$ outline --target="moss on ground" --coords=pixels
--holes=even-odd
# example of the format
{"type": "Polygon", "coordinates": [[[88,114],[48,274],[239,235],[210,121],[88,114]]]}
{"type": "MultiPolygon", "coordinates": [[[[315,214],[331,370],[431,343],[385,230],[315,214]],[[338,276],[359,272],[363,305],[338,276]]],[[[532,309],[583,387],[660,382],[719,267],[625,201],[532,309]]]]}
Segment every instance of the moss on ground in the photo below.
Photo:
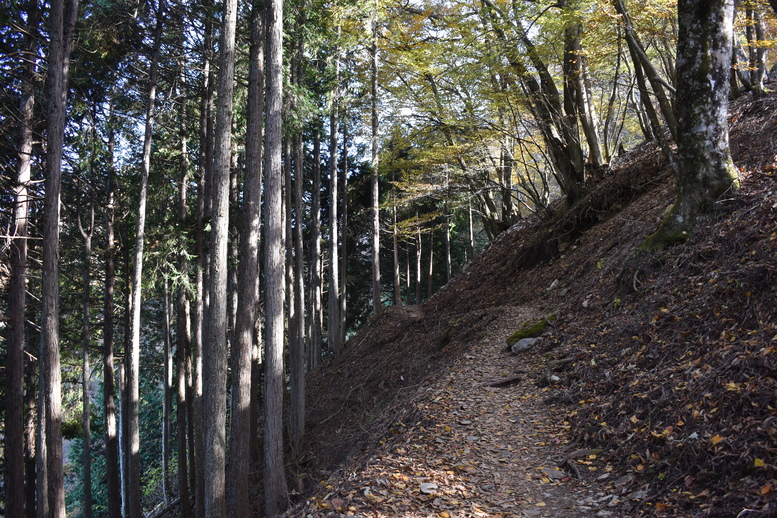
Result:
{"type": "Polygon", "coordinates": [[[531,320],[526,322],[515,332],[507,338],[508,347],[511,347],[520,340],[526,338],[533,338],[541,336],[547,329],[552,321],[556,319],[556,312],[536,320],[531,320]]]}

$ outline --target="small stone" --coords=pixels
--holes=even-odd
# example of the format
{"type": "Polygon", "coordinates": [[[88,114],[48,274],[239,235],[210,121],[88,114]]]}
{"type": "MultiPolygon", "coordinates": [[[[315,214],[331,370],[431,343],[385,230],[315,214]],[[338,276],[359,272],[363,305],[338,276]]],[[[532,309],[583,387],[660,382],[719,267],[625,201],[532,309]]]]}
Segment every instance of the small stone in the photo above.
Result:
{"type": "Polygon", "coordinates": [[[536,338],[524,338],[515,343],[511,348],[511,353],[515,354],[527,351],[533,347],[542,340],[537,336],[536,338]]]}
{"type": "Polygon", "coordinates": [[[634,480],[633,479],[632,475],[627,474],[627,475],[622,476],[615,480],[614,485],[617,487],[623,486],[628,484],[632,482],[634,480]]]}
{"type": "Polygon", "coordinates": [[[549,478],[553,480],[559,480],[565,477],[565,473],[559,470],[552,468],[547,468],[543,471],[548,477],[549,478]]]}
{"type": "Polygon", "coordinates": [[[434,483],[422,483],[420,486],[420,491],[425,494],[432,494],[438,489],[438,485],[434,483]]]}

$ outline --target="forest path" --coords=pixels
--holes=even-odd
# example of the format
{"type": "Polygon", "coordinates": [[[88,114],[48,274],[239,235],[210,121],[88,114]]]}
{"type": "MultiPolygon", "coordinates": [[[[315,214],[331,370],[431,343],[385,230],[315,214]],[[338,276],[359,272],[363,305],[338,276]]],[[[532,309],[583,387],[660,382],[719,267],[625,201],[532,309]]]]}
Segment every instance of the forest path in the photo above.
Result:
{"type": "Polygon", "coordinates": [[[618,516],[616,496],[598,489],[597,477],[608,479],[612,466],[605,465],[593,452],[576,451],[578,469],[593,486],[577,479],[575,474],[557,467],[574,451],[568,427],[552,405],[543,403],[545,389],[538,387],[537,382],[543,375],[543,355],[531,351],[515,356],[507,353],[505,339],[517,328],[516,323],[537,317],[535,308],[508,307],[449,369],[436,378],[430,377],[403,406],[403,418],[388,428],[378,447],[368,451],[357,461],[348,464],[321,483],[315,497],[292,516],[327,517],[353,516],[414,518],[618,516]],[[487,383],[515,376],[508,384],[494,388],[487,383]]]}

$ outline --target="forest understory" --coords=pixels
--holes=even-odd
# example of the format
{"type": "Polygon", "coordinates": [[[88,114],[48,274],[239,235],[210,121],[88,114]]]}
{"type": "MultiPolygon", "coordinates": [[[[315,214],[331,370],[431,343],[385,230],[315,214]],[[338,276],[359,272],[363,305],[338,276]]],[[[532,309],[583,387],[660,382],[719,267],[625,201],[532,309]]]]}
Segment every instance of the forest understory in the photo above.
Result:
{"type": "Polygon", "coordinates": [[[775,516],[774,492],[777,481],[777,413],[777,95],[743,96],[731,106],[731,148],[741,179],[741,190],[722,199],[685,244],[662,252],[640,253],[637,248],[657,227],[674,197],[674,182],[665,159],[655,145],[643,145],[616,160],[609,174],[572,210],[556,206],[552,218],[525,220],[502,234],[456,278],[421,306],[390,307],[348,342],[339,361],[324,366],[308,378],[307,442],[290,466],[291,507],[286,516],[442,517],[575,516],[775,516]],[[527,352],[511,354],[505,341],[526,322],[554,314],[540,342],[527,352]]]}

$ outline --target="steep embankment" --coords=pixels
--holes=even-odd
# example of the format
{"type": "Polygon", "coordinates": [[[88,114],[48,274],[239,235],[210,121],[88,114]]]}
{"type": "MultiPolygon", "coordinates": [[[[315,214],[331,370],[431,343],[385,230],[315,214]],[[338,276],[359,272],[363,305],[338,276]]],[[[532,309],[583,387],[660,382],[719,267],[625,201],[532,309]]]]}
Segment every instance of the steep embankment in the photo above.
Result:
{"type": "Polygon", "coordinates": [[[314,374],[309,381],[308,443],[296,467],[297,502],[289,516],[636,516],[644,514],[675,516],[735,516],[745,509],[764,510],[772,502],[777,466],[777,369],[777,97],[741,98],[732,109],[732,151],[742,175],[742,192],[724,199],[686,245],[657,254],[637,255],[637,247],[657,225],[673,197],[672,180],[658,150],[646,144],[616,162],[611,173],[584,202],[545,221],[532,220],[507,231],[452,282],[420,307],[391,308],[350,341],[342,359],[314,374]],[[557,319],[532,351],[515,356],[506,351],[505,339],[526,321],[555,311],[557,319]]]}

